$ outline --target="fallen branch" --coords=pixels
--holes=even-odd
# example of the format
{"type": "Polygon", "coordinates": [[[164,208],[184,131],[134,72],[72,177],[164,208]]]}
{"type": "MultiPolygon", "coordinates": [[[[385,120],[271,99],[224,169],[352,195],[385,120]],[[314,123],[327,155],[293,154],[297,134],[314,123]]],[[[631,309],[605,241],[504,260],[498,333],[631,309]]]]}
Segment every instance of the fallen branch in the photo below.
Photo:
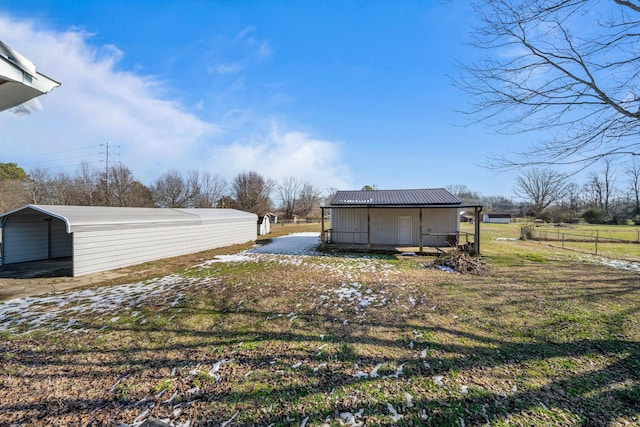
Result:
{"type": "Polygon", "coordinates": [[[487,272],[487,268],[483,260],[479,257],[473,257],[468,252],[458,251],[453,251],[437,258],[433,261],[425,264],[425,268],[435,268],[448,269],[463,274],[481,275],[487,272]]]}

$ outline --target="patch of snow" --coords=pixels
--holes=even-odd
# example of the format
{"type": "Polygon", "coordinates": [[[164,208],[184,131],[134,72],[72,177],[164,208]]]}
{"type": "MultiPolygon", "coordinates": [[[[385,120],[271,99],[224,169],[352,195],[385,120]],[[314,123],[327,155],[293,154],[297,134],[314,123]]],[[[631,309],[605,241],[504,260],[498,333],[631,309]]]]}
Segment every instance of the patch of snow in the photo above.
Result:
{"type": "Polygon", "coordinates": [[[401,374],[402,374],[405,363],[401,363],[397,368],[395,373],[384,378],[393,378],[398,379],[401,374]]]}
{"type": "Polygon", "coordinates": [[[315,249],[321,241],[319,239],[320,233],[315,232],[306,232],[302,233],[295,233],[285,236],[274,238],[269,244],[259,246],[246,252],[246,253],[259,254],[273,254],[296,255],[318,255],[318,253],[315,249]]]}
{"type": "Polygon", "coordinates": [[[413,396],[408,393],[409,392],[404,391],[404,395],[407,402],[407,407],[410,408],[414,406],[413,401],[413,396]]]}
{"type": "MultiPolygon", "coordinates": [[[[53,329],[67,331],[74,325],[80,325],[83,323],[74,317],[90,313],[97,314],[119,314],[128,309],[135,310],[144,305],[147,301],[152,300],[157,304],[169,307],[178,299],[182,297],[182,289],[192,285],[178,275],[171,275],[161,278],[132,284],[84,289],[75,291],[55,292],[48,294],[11,300],[0,305],[0,332],[10,330],[20,326],[25,326],[30,329],[46,326],[53,329]]],[[[116,322],[120,320],[121,316],[110,317],[111,322],[116,322]]],[[[139,321],[144,324],[145,319],[139,321]]]]}
{"type": "Polygon", "coordinates": [[[376,378],[379,376],[378,371],[383,365],[381,362],[374,367],[374,369],[369,373],[369,377],[372,378],[376,378]]]}
{"type": "Polygon", "coordinates": [[[205,262],[196,266],[197,267],[205,267],[215,263],[237,262],[241,262],[254,261],[255,259],[249,256],[244,253],[238,253],[240,254],[222,255],[218,255],[213,259],[205,262]]]}
{"type": "Polygon", "coordinates": [[[348,412],[344,412],[340,413],[340,418],[344,420],[348,425],[355,426],[359,426],[363,424],[357,420],[363,415],[364,409],[360,409],[355,413],[348,412]]]}
{"type": "Polygon", "coordinates": [[[400,421],[403,417],[403,415],[399,414],[396,410],[391,403],[387,403],[387,408],[390,413],[391,418],[396,422],[400,421]]]}
{"type": "Polygon", "coordinates": [[[640,262],[636,262],[623,260],[609,259],[602,257],[592,256],[580,257],[582,261],[594,263],[603,265],[618,269],[640,273],[640,262]]]}
{"type": "Polygon", "coordinates": [[[221,427],[225,427],[231,423],[239,414],[239,411],[236,411],[236,412],[230,419],[226,421],[221,424],[221,427]]]}

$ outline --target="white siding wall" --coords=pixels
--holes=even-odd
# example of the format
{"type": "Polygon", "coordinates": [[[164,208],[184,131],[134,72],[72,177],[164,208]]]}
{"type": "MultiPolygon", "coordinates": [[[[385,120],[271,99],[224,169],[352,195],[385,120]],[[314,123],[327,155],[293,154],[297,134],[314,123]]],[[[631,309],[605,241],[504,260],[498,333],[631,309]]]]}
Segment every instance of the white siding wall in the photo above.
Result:
{"type": "Polygon", "coordinates": [[[256,217],[250,216],[238,220],[194,225],[116,230],[75,232],[73,244],[73,275],[76,276],[128,266],[159,259],[177,256],[254,240],[257,238],[256,217]]]}
{"type": "MultiPolygon", "coordinates": [[[[420,214],[418,208],[387,208],[381,209],[371,208],[369,212],[370,219],[371,245],[398,245],[399,230],[398,225],[398,217],[403,216],[411,217],[411,229],[412,246],[419,246],[420,232],[420,214]]],[[[352,209],[332,209],[331,215],[332,243],[350,243],[367,244],[367,208],[354,208],[352,209]]],[[[459,232],[458,208],[440,208],[436,209],[422,208],[422,228],[423,234],[431,233],[436,234],[441,234],[441,236],[425,236],[423,242],[424,246],[446,245],[446,234],[459,232]]]]}
{"type": "Polygon", "coordinates": [[[423,209],[423,234],[433,233],[438,235],[424,236],[423,245],[426,246],[447,246],[447,234],[452,233],[457,233],[459,230],[459,212],[457,208],[449,209],[423,209]]]}
{"type": "Polygon", "coordinates": [[[333,209],[331,213],[332,243],[344,243],[367,244],[367,209],[333,209]]]}

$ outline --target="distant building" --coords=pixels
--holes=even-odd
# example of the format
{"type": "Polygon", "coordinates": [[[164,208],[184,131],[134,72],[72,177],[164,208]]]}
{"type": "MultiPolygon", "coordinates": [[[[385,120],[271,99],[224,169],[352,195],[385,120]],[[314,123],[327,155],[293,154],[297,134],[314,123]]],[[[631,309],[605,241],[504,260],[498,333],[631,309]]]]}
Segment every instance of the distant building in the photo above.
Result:
{"type": "Polygon", "coordinates": [[[507,224],[511,222],[511,214],[507,213],[485,213],[483,217],[483,222],[488,223],[500,223],[507,224]]]}
{"type": "Polygon", "coordinates": [[[270,217],[267,213],[267,215],[258,217],[258,229],[257,231],[258,235],[265,235],[270,233],[270,228],[271,220],[270,222],[270,217]]]}

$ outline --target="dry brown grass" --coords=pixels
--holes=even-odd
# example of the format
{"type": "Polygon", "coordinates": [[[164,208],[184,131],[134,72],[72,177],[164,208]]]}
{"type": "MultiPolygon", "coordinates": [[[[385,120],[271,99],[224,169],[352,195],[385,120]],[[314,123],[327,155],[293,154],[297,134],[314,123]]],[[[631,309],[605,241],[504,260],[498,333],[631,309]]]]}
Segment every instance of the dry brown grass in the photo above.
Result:
{"type": "Polygon", "coordinates": [[[87,313],[75,317],[81,322],[65,332],[54,326],[65,322],[64,316],[22,336],[20,328],[2,334],[0,364],[0,425],[118,425],[151,416],[194,425],[219,425],[234,418],[228,425],[345,425],[347,412],[364,425],[538,425],[616,425],[639,424],[640,378],[639,274],[581,262],[561,253],[550,253],[534,245],[492,241],[485,244],[489,273],[481,276],[458,275],[424,268],[422,258],[402,259],[337,256],[315,257],[262,257],[257,261],[211,264],[204,268],[188,268],[221,251],[146,266],[139,277],[158,277],[177,270],[174,280],[175,293],[183,296],[173,307],[160,295],[135,308],[124,307],[116,313],[87,313]]]}

